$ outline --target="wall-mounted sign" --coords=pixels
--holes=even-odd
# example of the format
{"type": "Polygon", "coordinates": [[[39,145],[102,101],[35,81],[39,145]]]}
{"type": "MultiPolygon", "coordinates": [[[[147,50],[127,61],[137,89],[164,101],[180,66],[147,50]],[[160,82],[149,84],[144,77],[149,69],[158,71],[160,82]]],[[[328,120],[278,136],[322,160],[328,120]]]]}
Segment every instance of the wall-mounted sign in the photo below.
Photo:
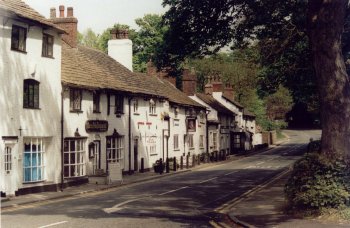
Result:
{"type": "Polygon", "coordinates": [[[108,131],[108,121],[102,120],[88,120],[85,125],[85,128],[86,132],[90,133],[91,132],[104,132],[108,131]]]}
{"type": "Polygon", "coordinates": [[[190,132],[195,132],[196,130],[196,119],[194,118],[188,118],[187,121],[187,131],[190,132]]]}

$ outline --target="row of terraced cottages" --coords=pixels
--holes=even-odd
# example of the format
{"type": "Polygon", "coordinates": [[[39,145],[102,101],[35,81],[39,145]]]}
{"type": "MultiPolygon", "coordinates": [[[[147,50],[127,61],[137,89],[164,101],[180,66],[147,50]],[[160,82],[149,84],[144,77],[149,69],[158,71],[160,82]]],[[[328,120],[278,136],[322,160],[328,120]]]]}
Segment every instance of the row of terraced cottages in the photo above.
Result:
{"type": "Polygon", "coordinates": [[[112,38],[108,43],[108,54],[77,44],[77,20],[73,14],[73,8],[68,7],[66,15],[64,6],[60,6],[58,18],[53,7],[50,13],[50,19],[45,18],[21,1],[0,0],[0,53],[2,54],[0,62],[0,109],[0,190],[2,194],[10,195],[49,190],[56,190],[71,184],[84,183],[94,176],[102,176],[118,167],[124,174],[138,172],[141,167],[149,171],[157,160],[190,155],[196,155],[208,152],[223,151],[228,154],[238,149],[250,149],[254,141],[255,125],[254,116],[243,112],[243,107],[233,101],[225,92],[214,89],[205,94],[195,94],[195,75],[184,76],[184,89],[187,93],[183,93],[163,77],[132,72],[132,43],[127,37],[127,31],[112,31],[112,38]]]}

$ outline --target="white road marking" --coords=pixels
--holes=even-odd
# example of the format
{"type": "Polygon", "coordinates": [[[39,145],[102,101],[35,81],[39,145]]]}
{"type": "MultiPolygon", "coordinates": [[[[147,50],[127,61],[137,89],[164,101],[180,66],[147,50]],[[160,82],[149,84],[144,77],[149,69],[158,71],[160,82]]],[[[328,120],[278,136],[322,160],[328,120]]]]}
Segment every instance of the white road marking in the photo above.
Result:
{"type": "Polygon", "coordinates": [[[188,188],[190,186],[186,186],[184,187],[183,187],[173,190],[159,194],[158,195],[160,196],[168,194],[174,192],[184,189],[188,188]]]}
{"type": "Polygon", "coordinates": [[[145,197],[143,197],[135,199],[128,200],[113,206],[114,207],[108,208],[104,208],[103,211],[109,214],[115,212],[116,212],[122,209],[123,208],[119,208],[122,206],[129,203],[137,201],[143,199],[151,197],[149,196],[145,197]]]}
{"type": "Polygon", "coordinates": [[[228,173],[223,176],[228,176],[229,175],[237,172],[238,171],[235,171],[228,173]]]}
{"type": "Polygon", "coordinates": [[[198,183],[200,184],[213,180],[219,178],[217,177],[213,177],[215,178],[208,179],[201,182],[198,183]]]}
{"type": "Polygon", "coordinates": [[[60,221],[62,222],[58,222],[54,223],[39,227],[40,228],[44,228],[58,225],[65,223],[67,223],[67,221],[60,221]]]}

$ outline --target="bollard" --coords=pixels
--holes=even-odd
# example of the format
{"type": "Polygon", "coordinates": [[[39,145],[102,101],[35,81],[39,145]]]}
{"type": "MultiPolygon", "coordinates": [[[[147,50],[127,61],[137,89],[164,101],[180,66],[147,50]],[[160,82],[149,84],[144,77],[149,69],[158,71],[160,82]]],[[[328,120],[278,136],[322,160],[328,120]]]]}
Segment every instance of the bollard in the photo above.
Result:
{"type": "Polygon", "coordinates": [[[215,161],[218,162],[218,151],[216,151],[215,154],[215,161]]]}
{"type": "Polygon", "coordinates": [[[189,169],[189,155],[186,155],[186,169],[189,169]]]}
{"type": "Polygon", "coordinates": [[[140,172],[143,173],[144,173],[144,158],[141,158],[141,167],[140,172]]]}
{"type": "Polygon", "coordinates": [[[166,162],[166,173],[169,173],[170,171],[169,163],[169,159],[167,157],[166,162]]]}
{"type": "Polygon", "coordinates": [[[201,155],[198,155],[198,165],[200,165],[200,163],[201,155]]]}
{"type": "Polygon", "coordinates": [[[192,167],[195,167],[195,161],[196,163],[195,158],[196,158],[195,155],[192,155],[192,167]]]}
{"type": "Polygon", "coordinates": [[[181,156],[180,159],[180,169],[183,170],[183,156],[181,156]]]}
{"type": "Polygon", "coordinates": [[[177,162],[176,157],[174,157],[173,168],[174,171],[177,171],[177,162]]]}

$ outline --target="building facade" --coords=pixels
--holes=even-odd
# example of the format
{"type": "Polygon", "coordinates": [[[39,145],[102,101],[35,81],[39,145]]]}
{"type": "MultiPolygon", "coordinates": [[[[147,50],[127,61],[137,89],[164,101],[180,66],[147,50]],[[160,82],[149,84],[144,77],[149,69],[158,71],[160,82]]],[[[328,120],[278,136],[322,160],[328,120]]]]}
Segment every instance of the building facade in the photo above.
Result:
{"type": "Polygon", "coordinates": [[[60,119],[61,108],[60,103],[61,89],[61,34],[65,32],[20,1],[0,1],[0,50],[1,54],[0,65],[0,90],[3,94],[0,98],[0,120],[0,153],[1,157],[0,172],[0,192],[9,195],[14,195],[29,189],[36,190],[49,187],[55,188],[60,181],[60,172],[57,172],[57,167],[60,167],[61,159],[60,152],[60,119]]]}

